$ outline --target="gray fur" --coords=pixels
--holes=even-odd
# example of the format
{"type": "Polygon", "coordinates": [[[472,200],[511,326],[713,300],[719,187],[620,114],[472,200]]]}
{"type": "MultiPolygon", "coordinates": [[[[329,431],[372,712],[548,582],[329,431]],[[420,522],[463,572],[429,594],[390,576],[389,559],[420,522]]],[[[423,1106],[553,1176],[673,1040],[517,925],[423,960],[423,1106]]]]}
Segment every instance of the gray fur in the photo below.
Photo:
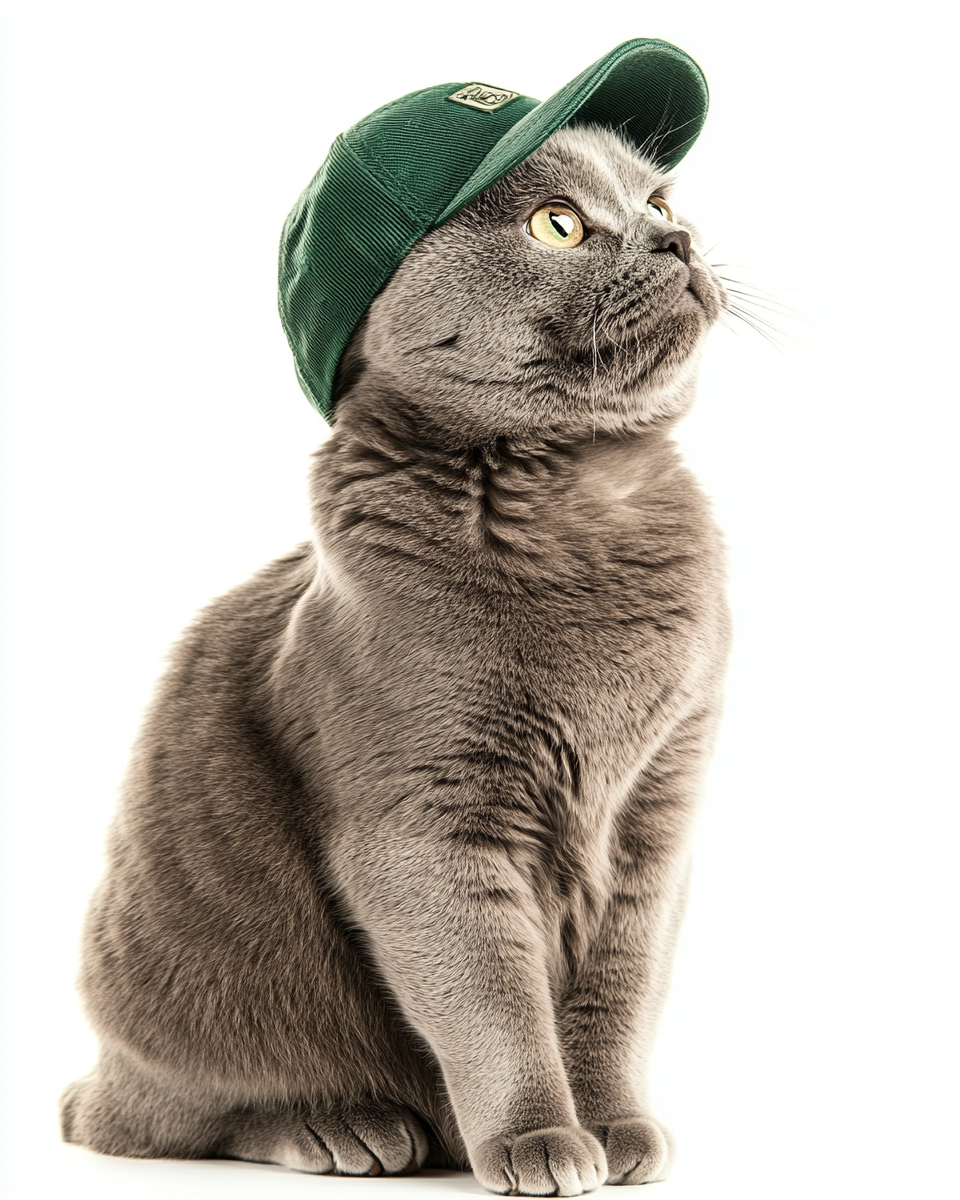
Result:
{"type": "Polygon", "coordinates": [[[667,245],[672,227],[648,214],[646,198],[669,183],[611,132],[562,130],[506,179],[415,246],[373,306],[342,364],[337,428],[317,454],[311,483],[315,539],[203,611],[177,648],[145,720],[110,837],[109,865],[86,924],[82,990],[103,1050],[98,1067],[63,1096],[63,1137],[105,1153],[130,1156],[237,1157],[321,1173],[396,1173],[425,1163],[470,1166],[492,1191],[575,1196],[604,1182],[642,1183],[665,1175],[672,1143],[650,1111],[643,1077],[684,903],[691,823],[706,755],[714,738],[728,638],[720,541],[705,501],[670,440],[670,427],[692,402],[699,344],[725,302],[719,282],[694,251],[687,267],[667,245]],[[531,210],[558,197],[580,209],[592,233],[577,249],[544,248],[523,230],[531,210]]]}

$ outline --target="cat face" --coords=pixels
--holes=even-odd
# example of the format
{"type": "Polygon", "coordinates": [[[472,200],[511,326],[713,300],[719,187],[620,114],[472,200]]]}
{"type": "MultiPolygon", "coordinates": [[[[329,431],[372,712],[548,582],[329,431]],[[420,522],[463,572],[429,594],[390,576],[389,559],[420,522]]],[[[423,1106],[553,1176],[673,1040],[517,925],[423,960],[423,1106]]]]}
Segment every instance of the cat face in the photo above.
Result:
{"type": "MultiPolygon", "coordinates": [[[[726,301],[720,282],[697,253],[694,228],[672,216],[666,203],[670,179],[611,131],[589,127],[560,130],[512,173],[414,246],[371,309],[348,357],[345,378],[355,381],[361,365],[430,428],[462,438],[483,440],[556,428],[621,431],[677,417],[691,402],[698,347],[726,301]]],[[[344,397],[342,414],[349,412],[349,394],[344,397]]]]}

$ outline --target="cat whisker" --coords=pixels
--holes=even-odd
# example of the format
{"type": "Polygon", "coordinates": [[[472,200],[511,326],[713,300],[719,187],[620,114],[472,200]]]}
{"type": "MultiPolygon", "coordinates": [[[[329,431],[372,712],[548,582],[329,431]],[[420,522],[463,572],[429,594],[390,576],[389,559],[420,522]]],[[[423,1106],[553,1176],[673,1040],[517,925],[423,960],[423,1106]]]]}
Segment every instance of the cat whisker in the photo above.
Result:
{"type": "MultiPolygon", "coordinates": [[[[614,319],[608,313],[606,322],[599,325],[599,333],[605,341],[610,342],[618,349],[622,351],[626,351],[625,345],[614,337],[613,332],[615,325],[614,319]]],[[[594,329],[594,338],[596,343],[598,328],[596,317],[595,316],[594,329]]]]}
{"type": "MultiPolygon", "coordinates": [[[[792,314],[796,315],[798,319],[807,319],[806,314],[782,301],[777,294],[760,288],[752,282],[733,276],[723,274],[722,269],[732,266],[737,268],[738,264],[718,263],[709,263],[707,264],[725,284],[734,284],[746,289],[754,295],[779,305],[792,314]]],[[[751,268],[742,268],[750,271],[751,268]]]]}
{"type": "Polygon", "coordinates": [[[766,307],[760,302],[751,297],[728,290],[728,302],[727,306],[729,310],[745,312],[757,321],[780,331],[781,327],[771,318],[778,317],[785,317],[785,314],[766,307]]]}
{"type": "MultiPolygon", "coordinates": [[[[720,269],[732,264],[710,263],[711,268],[724,285],[728,296],[726,311],[733,317],[750,326],[781,353],[788,342],[801,347],[805,344],[780,322],[799,322],[808,327],[814,327],[815,323],[802,311],[784,302],[775,294],[760,288],[747,280],[726,274],[720,269]]],[[[725,322],[728,328],[733,328],[725,322]]]]}
{"type": "Polygon", "coordinates": [[[801,311],[774,299],[769,299],[765,297],[759,297],[751,292],[732,287],[727,283],[726,290],[728,294],[738,297],[744,302],[766,310],[773,314],[812,324],[801,311]]]}
{"type": "Polygon", "coordinates": [[[745,293],[771,303],[775,303],[782,308],[801,316],[805,315],[802,311],[788,304],[782,300],[774,293],[769,292],[757,287],[748,281],[717,272],[718,277],[727,285],[743,289],[745,293]]]}
{"type": "MultiPolygon", "coordinates": [[[[656,128],[644,141],[638,148],[639,155],[644,158],[651,157],[655,160],[659,157],[659,150],[666,138],[700,120],[698,116],[683,122],[664,128],[663,117],[656,128]]],[[[674,152],[694,142],[699,134],[699,129],[688,138],[673,147],[674,152]]]]}
{"type": "MultiPolygon", "coordinates": [[[[755,315],[749,314],[737,305],[729,305],[725,311],[728,315],[741,321],[756,332],[785,358],[789,361],[789,357],[785,354],[783,341],[789,341],[799,346],[799,341],[776,326],[755,315]]],[[[722,324],[736,333],[736,327],[729,324],[721,318],[722,324]]]]}
{"type": "Polygon", "coordinates": [[[741,305],[735,303],[728,306],[728,310],[734,317],[739,317],[751,324],[759,331],[765,330],[769,335],[784,338],[788,336],[781,328],[758,313],[752,313],[741,305]]]}
{"type": "MultiPolygon", "coordinates": [[[[701,258],[706,261],[708,255],[712,253],[730,234],[723,236],[708,249],[701,254],[701,258]]],[[[713,266],[713,270],[717,268],[711,264],[707,264],[713,266]]]]}
{"type": "Polygon", "coordinates": [[[760,298],[746,291],[728,287],[728,306],[731,310],[737,309],[748,314],[756,321],[768,327],[782,337],[800,345],[798,340],[782,322],[799,322],[811,328],[815,324],[801,312],[772,299],[760,298]]]}

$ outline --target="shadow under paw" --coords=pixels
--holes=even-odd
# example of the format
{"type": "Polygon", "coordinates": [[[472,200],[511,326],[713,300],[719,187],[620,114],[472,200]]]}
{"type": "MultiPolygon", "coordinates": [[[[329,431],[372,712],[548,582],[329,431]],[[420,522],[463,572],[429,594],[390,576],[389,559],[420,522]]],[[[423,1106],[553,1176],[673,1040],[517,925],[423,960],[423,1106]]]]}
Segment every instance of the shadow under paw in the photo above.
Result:
{"type": "Polygon", "coordinates": [[[579,1126],[542,1129],[516,1135],[504,1135],[484,1141],[471,1157],[474,1173],[484,1186],[499,1194],[543,1196],[578,1196],[599,1186],[605,1181],[607,1172],[602,1148],[594,1136],[579,1126]]]}
{"type": "Polygon", "coordinates": [[[605,1148],[607,1160],[609,1184],[630,1185],[659,1181],[665,1179],[673,1160],[673,1141],[671,1135],[653,1119],[645,1117],[634,1117],[621,1119],[590,1127],[605,1148]]]}

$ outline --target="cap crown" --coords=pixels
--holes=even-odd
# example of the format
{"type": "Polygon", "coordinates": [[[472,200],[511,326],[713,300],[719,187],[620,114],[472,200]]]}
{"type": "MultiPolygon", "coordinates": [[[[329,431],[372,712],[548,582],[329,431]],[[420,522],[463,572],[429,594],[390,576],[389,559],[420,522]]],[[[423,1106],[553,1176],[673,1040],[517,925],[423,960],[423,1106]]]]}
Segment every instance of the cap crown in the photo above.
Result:
{"type": "Polygon", "coordinates": [[[432,226],[464,182],[471,177],[492,149],[520,119],[539,105],[539,101],[519,94],[497,109],[479,109],[451,99],[469,85],[455,82],[439,85],[404,96],[361,120],[343,135],[346,145],[391,191],[394,197],[424,230],[432,226]]]}

